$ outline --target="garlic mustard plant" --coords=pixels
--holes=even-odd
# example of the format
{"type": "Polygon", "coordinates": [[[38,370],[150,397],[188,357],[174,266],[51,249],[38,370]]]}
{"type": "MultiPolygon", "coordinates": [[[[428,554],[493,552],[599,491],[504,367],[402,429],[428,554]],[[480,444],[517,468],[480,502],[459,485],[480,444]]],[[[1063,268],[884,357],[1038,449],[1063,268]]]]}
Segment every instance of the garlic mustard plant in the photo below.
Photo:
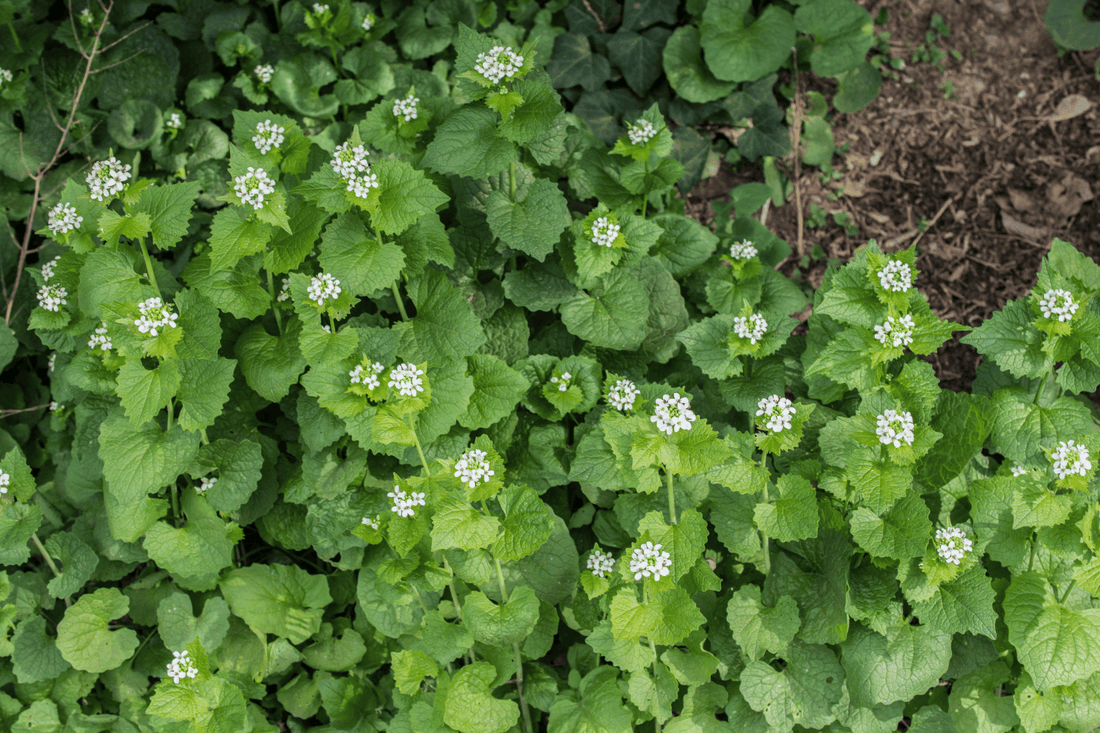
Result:
{"type": "Polygon", "coordinates": [[[374,26],[377,20],[375,15],[371,13],[367,13],[361,25],[362,30],[369,32],[374,26]]]}
{"type": "Polygon", "coordinates": [[[1029,471],[1025,466],[1019,465],[1014,465],[1011,469],[1011,474],[1015,477],[1026,475],[1029,471]]]}
{"type": "Polygon", "coordinates": [[[417,106],[420,100],[410,91],[409,95],[405,98],[395,100],[393,108],[393,115],[407,122],[416,119],[418,115],[417,106]]]}
{"type": "Polygon", "coordinates": [[[517,54],[509,47],[497,45],[488,52],[478,54],[474,69],[493,85],[497,85],[503,80],[512,78],[521,68],[524,62],[524,57],[517,54]]]}
{"type": "Polygon", "coordinates": [[[274,182],[263,168],[259,169],[249,166],[246,173],[234,178],[234,189],[244,204],[253,206],[255,211],[263,208],[265,197],[275,192],[274,182]]]}
{"type": "Polygon", "coordinates": [[[380,517],[376,516],[371,518],[365,517],[361,518],[361,524],[369,527],[374,530],[378,530],[380,525],[380,517]]]}
{"type": "Polygon", "coordinates": [[[879,438],[879,442],[884,445],[892,445],[899,448],[903,443],[907,445],[912,445],[914,438],[914,421],[910,412],[904,411],[900,413],[892,409],[888,409],[878,416],[876,432],[879,438]]]}
{"type": "Polygon", "coordinates": [[[1079,307],[1072,294],[1064,289],[1048,289],[1040,300],[1039,306],[1044,318],[1051,319],[1056,319],[1060,322],[1068,322],[1073,318],[1079,307]]]}
{"type": "Polygon", "coordinates": [[[270,83],[275,72],[274,66],[267,64],[256,65],[254,72],[255,76],[264,84],[270,83]]]}
{"type": "Polygon", "coordinates": [[[967,553],[973,551],[973,543],[962,529],[955,527],[943,527],[936,530],[935,544],[938,556],[945,562],[959,566],[967,553]]]}
{"type": "Polygon", "coordinates": [[[399,485],[395,485],[394,490],[386,495],[393,500],[393,505],[390,510],[399,516],[407,518],[415,516],[415,506],[426,506],[425,494],[421,492],[406,492],[400,489],[399,485]]]}
{"type": "Polygon", "coordinates": [[[630,572],[634,573],[635,581],[645,578],[659,579],[670,574],[671,560],[669,552],[662,550],[662,545],[647,541],[632,551],[630,563],[630,572]]]}
{"type": "Polygon", "coordinates": [[[173,660],[167,664],[166,677],[170,677],[174,683],[178,684],[184,679],[193,679],[198,675],[198,670],[189,656],[189,652],[185,651],[181,652],[173,652],[173,660]]]}
{"type": "Polygon", "coordinates": [[[471,489],[482,483],[487,483],[496,473],[491,469],[488,459],[488,455],[485,451],[478,449],[470,449],[461,455],[455,466],[454,476],[471,489]]]}
{"type": "Polygon", "coordinates": [[[131,168],[129,164],[124,165],[112,156],[105,160],[94,163],[86,179],[90,196],[93,200],[102,201],[108,200],[122,191],[126,183],[131,177],[131,168]]]}
{"type": "Polygon", "coordinates": [[[730,244],[730,258],[736,260],[747,260],[755,257],[759,254],[757,248],[748,240],[741,241],[730,244]]]}
{"type": "Polygon", "coordinates": [[[620,234],[621,229],[619,224],[612,221],[610,217],[606,216],[601,216],[595,220],[591,228],[591,241],[598,246],[611,247],[620,234]]]}
{"type": "Polygon", "coordinates": [[[57,237],[79,228],[84,218],[78,214],[76,208],[69,203],[61,202],[54,207],[50,211],[47,218],[47,226],[53,236],[57,237]]]}
{"type": "Polygon", "coordinates": [[[752,344],[755,344],[766,335],[768,327],[767,320],[760,314],[754,313],[747,316],[738,316],[733,318],[733,328],[734,332],[739,338],[746,339],[752,344]]]}
{"type": "Polygon", "coordinates": [[[256,132],[252,138],[252,142],[261,154],[266,154],[273,149],[278,149],[284,140],[285,128],[268,119],[260,123],[257,127],[256,132]]]}
{"type": "Polygon", "coordinates": [[[906,314],[897,318],[889,316],[883,324],[874,326],[875,337],[883,346],[899,348],[913,343],[913,332],[916,325],[911,315],[906,314]]]}
{"type": "Polygon", "coordinates": [[[423,381],[420,377],[425,374],[423,370],[410,363],[402,363],[391,370],[388,382],[388,388],[397,390],[399,394],[405,397],[414,397],[424,391],[423,381]]]}
{"type": "Polygon", "coordinates": [[[48,372],[52,373],[55,369],[57,354],[57,352],[51,352],[51,353],[48,359],[48,372]]]}
{"type": "Polygon", "coordinates": [[[379,387],[381,383],[379,375],[384,371],[384,366],[378,362],[374,362],[365,366],[361,364],[357,366],[348,373],[352,384],[361,384],[369,390],[379,387]]]}
{"type": "Polygon", "coordinates": [[[604,553],[597,547],[590,555],[587,561],[587,569],[591,571],[594,575],[601,578],[605,578],[607,573],[613,572],[614,566],[614,561],[613,556],[610,552],[604,553]]]}
{"type": "Polygon", "coordinates": [[[690,408],[690,402],[686,396],[682,397],[678,393],[666,394],[656,400],[654,413],[649,420],[657,425],[658,430],[669,435],[682,430],[690,430],[692,422],[696,421],[696,416],[690,408]]]}
{"type": "Polygon", "coordinates": [[[54,312],[58,312],[61,305],[67,305],[68,290],[64,287],[59,285],[48,285],[42,285],[37,294],[38,305],[46,311],[54,312]]]}
{"type": "Polygon", "coordinates": [[[636,123],[627,125],[627,132],[630,142],[635,145],[643,145],[651,140],[656,134],[656,130],[652,123],[645,119],[639,119],[636,123]]]}
{"type": "Polygon", "coordinates": [[[11,71],[0,67],[0,87],[5,83],[10,83],[13,79],[13,75],[11,71]]]}
{"type": "Polygon", "coordinates": [[[277,302],[285,302],[290,300],[291,296],[290,287],[289,289],[290,281],[289,277],[283,277],[281,283],[280,291],[276,297],[277,302]]]}
{"type": "Polygon", "coordinates": [[[307,297],[318,306],[324,308],[327,302],[336,299],[342,291],[340,281],[330,274],[326,273],[320,275],[311,277],[311,282],[307,289],[307,297]]]}
{"type": "Polygon", "coordinates": [[[331,164],[336,173],[342,178],[347,185],[347,190],[359,198],[366,198],[371,188],[378,188],[378,176],[372,173],[367,158],[368,154],[364,145],[358,145],[352,148],[349,142],[345,142],[336,148],[331,159],[331,164]]]}
{"type": "Polygon", "coordinates": [[[55,257],[50,261],[42,265],[41,270],[43,281],[47,282],[53,278],[54,274],[54,268],[57,262],[61,258],[55,257]]]}
{"type": "Polygon", "coordinates": [[[608,392],[607,398],[607,402],[618,411],[625,412],[633,409],[636,400],[640,392],[632,381],[625,379],[618,379],[608,392]]]}
{"type": "Polygon", "coordinates": [[[205,494],[210,489],[218,482],[218,477],[202,477],[200,480],[200,485],[195,487],[196,492],[201,495],[205,494]]]}
{"type": "Polygon", "coordinates": [[[165,126],[171,129],[176,130],[181,129],[184,123],[180,112],[171,112],[168,119],[165,122],[165,126]]]}
{"type": "Polygon", "coordinates": [[[558,391],[563,392],[567,391],[571,385],[572,375],[568,372],[564,372],[559,376],[552,376],[550,380],[551,383],[557,385],[558,391]]]}
{"type": "Polygon", "coordinates": [[[797,412],[791,400],[777,394],[761,399],[758,404],[757,417],[766,417],[765,427],[774,434],[792,427],[792,419],[797,412]]]}
{"type": "Polygon", "coordinates": [[[160,331],[166,328],[177,328],[178,314],[174,313],[170,304],[166,305],[160,297],[152,297],[138,304],[138,308],[141,316],[133,322],[139,332],[148,334],[153,337],[157,336],[160,331]]]}
{"type": "Polygon", "coordinates": [[[95,329],[88,342],[88,346],[93,349],[98,349],[102,351],[110,351],[113,347],[112,341],[107,334],[107,327],[105,323],[101,322],[95,329]]]}
{"type": "Polygon", "coordinates": [[[1060,480],[1072,475],[1086,476],[1092,468],[1090,457],[1090,452],[1087,447],[1078,444],[1073,440],[1067,441],[1060,441],[1058,447],[1052,452],[1053,469],[1060,480]]]}
{"type": "Polygon", "coordinates": [[[912,268],[906,263],[899,260],[890,260],[878,273],[879,282],[884,289],[894,292],[907,292],[912,286],[912,268]]]}

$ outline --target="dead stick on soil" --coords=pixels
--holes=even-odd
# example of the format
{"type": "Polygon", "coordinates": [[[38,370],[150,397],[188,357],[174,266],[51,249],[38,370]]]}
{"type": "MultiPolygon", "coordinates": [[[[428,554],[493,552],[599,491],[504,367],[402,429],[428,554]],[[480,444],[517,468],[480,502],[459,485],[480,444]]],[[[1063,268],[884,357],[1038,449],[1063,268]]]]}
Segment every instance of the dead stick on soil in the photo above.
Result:
{"type": "Polygon", "coordinates": [[[921,233],[920,232],[914,240],[911,246],[916,246],[926,232],[931,229],[942,215],[948,206],[954,202],[958,198],[958,194],[956,194],[944,202],[936,214],[921,233]]]}
{"type": "Polygon", "coordinates": [[[797,49],[792,46],[792,54],[794,74],[795,93],[791,108],[792,114],[790,133],[793,161],[793,185],[796,203],[797,225],[797,252],[800,259],[803,254],[804,225],[799,183],[800,173],[800,133],[804,110],[800,89],[797,62],[797,49]]]}

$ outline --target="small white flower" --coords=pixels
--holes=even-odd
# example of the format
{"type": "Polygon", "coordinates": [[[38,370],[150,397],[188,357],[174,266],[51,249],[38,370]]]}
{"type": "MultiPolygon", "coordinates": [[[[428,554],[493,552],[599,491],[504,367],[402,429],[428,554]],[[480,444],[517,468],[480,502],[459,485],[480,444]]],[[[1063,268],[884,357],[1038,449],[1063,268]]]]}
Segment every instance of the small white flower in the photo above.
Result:
{"type": "Polygon", "coordinates": [[[764,398],[759,401],[756,416],[767,416],[766,428],[773,433],[778,433],[792,427],[792,419],[796,413],[792,401],[776,394],[769,397],[764,398]]]}
{"type": "Polygon", "coordinates": [[[94,21],[93,16],[89,8],[84,8],[81,13],[79,17],[80,22],[84,25],[87,26],[91,25],[94,21]]]}
{"type": "Polygon", "coordinates": [[[217,483],[218,479],[217,477],[204,477],[200,479],[200,485],[195,488],[196,492],[201,495],[204,494],[217,483]]]}
{"type": "Polygon", "coordinates": [[[372,518],[363,517],[361,521],[362,525],[368,526],[375,530],[379,530],[380,521],[380,517],[376,516],[372,518]]]}
{"type": "Polygon", "coordinates": [[[67,233],[78,228],[81,224],[83,220],[82,216],[77,215],[77,210],[69,203],[62,202],[58,204],[49,212],[47,220],[47,226],[54,237],[67,233]]]}
{"type": "Polygon", "coordinates": [[[380,386],[380,382],[379,375],[384,371],[384,367],[380,362],[375,362],[365,369],[363,365],[358,365],[348,373],[352,384],[361,384],[365,386],[369,389],[374,389],[380,386]]]}
{"type": "Polygon", "coordinates": [[[587,560],[587,568],[595,575],[601,578],[605,577],[606,573],[612,572],[614,567],[614,561],[611,553],[604,553],[597,549],[595,549],[587,560]]]}
{"type": "Polygon", "coordinates": [[[1040,309],[1044,318],[1050,319],[1055,318],[1060,322],[1066,322],[1071,320],[1079,307],[1071,293],[1063,289],[1048,289],[1040,301],[1040,309]]]}
{"type": "Polygon", "coordinates": [[[274,182],[268,175],[264,169],[259,169],[249,166],[246,173],[234,178],[234,189],[244,204],[253,206],[254,210],[258,210],[263,207],[265,196],[272,194],[275,190],[274,182]]]}
{"type": "Polygon", "coordinates": [[[51,401],[49,405],[49,410],[52,412],[56,412],[59,408],[59,404],[55,401],[51,401]]]}
{"type": "Polygon", "coordinates": [[[370,189],[379,187],[377,175],[373,174],[366,174],[348,179],[347,184],[347,190],[357,197],[364,199],[369,195],[370,189]]]}
{"type": "Polygon", "coordinates": [[[313,13],[318,16],[321,16],[330,10],[328,4],[314,3],[312,7],[313,13]]]}
{"type": "Polygon", "coordinates": [[[368,13],[364,19],[361,25],[362,29],[368,32],[372,29],[376,21],[376,17],[372,14],[368,13]]]}
{"type": "Polygon", "coordinates": [[[181,129],[183,122],[180,112],[172,112],[165,124],[169,129],[181,129]]]}
{"type": "Polygon", "coordinates": [[[321,327],[324,332],[332,335],[332,331],[330,326],[324,323],[321,327]]]}
{"type": "Polygon", "coordinates": [[[57,356],[57,352],[51,352],[51,353],[48,359],[48,372],[51,373],[54,371],[57,356]]]}
{"type": "Polygon", "coordinates": [[[651,577],[656,581],[663,577],[669,575],[671,565],[670,554],[666,551],[661,551],[662,545],[646,542],[632,552],[630,564],[630,571],[634,573],[635,580],[651,577]]]}
{"type": "Polygon", "coordinates": [[[59,285],[42,285],[37,294],[39,306],[48,311],[57,312],[60,310],[60,305],[67,304],[67,297],[68,293],[67,289],[59,285]]]}
{"type": "Polygon", "coordinates": [[[880,443],[884,445],[892,444],[896,447],[900,447],[903,441],[906,445],[912,445],[914,438],[914,423],[911,413],[906,411],[899,414],[897,411],[891,409],[878,416],[876,433],[879,437],[880,443]]]}
{"type": "Polygon", "coordinates": [[[4,83],[10,83],[13,79],[13,75],[11,71],[6,69],[0,68],[0,87],[4,83]]]}
{"type": "Polygon", "coordinates": [[[322,273],[321,275],[312,277],[311,282],[307,290],[307,294],[310,300],[314,301],[319,307],[325,307],[327,300],[335,300],[342,291],[340,285],[340,281],[330,274],[322,273]]]}
{"type": "Polygon", "coordinates": [[[748,339],[751,344],[756,344],[767,332],[768,324],[766,320],[762,315],[753,313],[747,317],[739,316],[734,318],[733,327],[735,334],[742,339],[748,339]]]}
{"type": "Polygon", "coordinates": [[[1012,475],[1015,477],[1023,476],[1029,472],[1029,469],[1021,465],[1016,465],[1011,468],[1012,475]]]}
{"type": "Polygon", "coordinates": [[[416,119],[418,115],[417,104],[421,101],[410,92],[407,98],[394,100],[393,113],[395,117],[402,118],[407,122],[416,119]]]}
{"type": "Polygon", "coordinates": [[[251,139],[255,146],[261,154],[265,154],[274,149],[278,149],[284,140],[285,128],[268,119],[262,122],[257,126],[257,130],[251,139]]]}
{"type": "Polygon", "coordinates": [[[650,417],[651,422],[654,422],[660,431],[670,435],[681,430],[689,430],[692,422],[696,419],[696,415],[691,411],[688,397],[682,397],[677,393],[670,395],[666,394],[656,401],[654,415],[650,417]]]}
{"type": "Polygon", "coordinates": [[[912,285],[912,268],[907,264],[899,260],[891,260],[880,270],[878,274],[881,286],[885,289],[894,292],[906,292],[912,285]]]}
{"type": "Polygon", "coordinates": [[[652,123],[644,119],[639,119],[636,123],[632,125],[628,123],[627,128],[628,137],[633,145],[642,145],[646,143],[656,135],[656,131],[652,123]]]}
{"type": "Polygon", "coordinates": [[[967,552],[973,551],[973,543],[966,535],[964,531],[956,527],[945,527],[937,530],[936,535],[937,553],[946,563],[959,565],[967,552]]]}
{"type": "Polygon", "coordinates": [[[558,391],[563,392],[568,391],[571,384],[572,375],[567,372],[563,372],[560,377],[556,376],[551,377],[550,382],[558,385],[558,391]]]}
{"type": "Polygon", "coordinates": [[[367,161],[368,154],[365,147],[361,144],[351,149],[350,142],[344,142],[335,149],[332,156],[331,164],[336,173],[341,177],[347,179],[362,173],[369,172],[370,167],[367,161]]]}
{"type": "Polygon", "coordinates": [[[277,302],[284,302],[289,300],[291,296],[289,286],[290,282],[289,277],[282,278],[282,283],[280,291],[276,298],[277,302]]]}
{"type": "Polygon", "coordinates": [[[41,272],[44,281],[47,282],[53,278],[54,274],[54,268],[60,257],[55,257],[50,261],[42,265],[41,272]]]}
{"type": "Polygon", "coordinates": [[[90,338],[87,345],[93,349],[97,348],[103,351],[110,351],[113,347],[112,341],[107,334],[107,328],[105,323],[101,322],[101,324],[95,328],[94,332],[90,338]]]}
{"type": "Polygon", "coordinates": [[[11,484],[11,475],[1,470],[0,471],[0,495],[6,494],[11,484]]]}
{"type": "Polygon", "coordinates": [[[424,374],[423,370],[410,363],[403,363],[392,369],[389,378],[388,384],[389,388],[397,390],[402,396],[413,397],[424,391],[423,381],[420,377],[424,374]]]}
{"type": "Polygon", "coordinates": [[[1076,474],[1084,477],[1092,468],[1089,449],[1082,445],[1078,445],[1072,440],[1068,442],[1060,441],[1058,448],[1052,453],[1053,467],[1059,479],[1064,479],[1068,476],[1076,474]]]}
{"type": "Polygon", "coordinates": [[[187,678],[194,679],[199,672],[189,657],[189,653],[185,651],[183,652],[173,652],[174,658],[167,666],[167,676],[172,678],[174,683],[179,683],[182,679],[187,678]]]}
{"type": "Polygon", "coordinates": [[[254,73],[261,82],[266,84],[270,82],[275,71],[272,65],[266,64],[262,65],[257,65],[254,70],[254,73]]]}
{"type": "Polygon", "coordinates": [[[92,199],[99,201],[103,201],[112,197],[122,191],[126,182],[131,178],[131,166],[123,164],[112,156],[104,161],[99,161],[94,164],[86,178],[86,182],[89,188],[89,194],[92,199]]]}
{"type": "Polygon", "coordinates": [[[906,314],[898,318],[889,316],[883,324],[874,327],[875,337],[883,346],[903,347],[912,343],[915,324],[911,315],[906,314]]]}
{"type": "Polygon", "coordinates": [[[133,322],[141,333],[148,333],[151,337],[156,337],[161,329],[177,327],[178,314],[171,312],[172,305],[165,305],[160,297],[154,297],[146,300],[138,305],[141,316],[133,322]]]}
{"type": "Polygon", "coordinates": [[[641,394],[632,381],[625,379],[619,379],[608,392],[607,399],[609,404],[616,409],[622,412],[632,409],[637,397],[641,394]]]}
{"type": "Polygon", "coordinates": [[[511,78],[521,69],[525,58],[513,52],[512,48],[496,45],[489,52],[478,54],[474,69],[492,84],[498,84],[505,78],[511,78]]]}
{"type": "Polygon", "coordinates": [[[738,260],[747,260],[757,256],[758,252],[757,248],[749,240],[744,240],[731,244],[730,253],[731,259],[738,260]]]}
{"type": "Polygon", "coordinates": [[[455,466],[454,476],[470,488],[474,488],[480,483],[487,483],[495,473],[491,468],[485,451],[478,449],[470,449],[461,455],[455,466]]]}
{"type": "Polygon", "coordinates": [[[591,241],[598,246],[611,247],[615,239],[619,236],[621,229],[620,225],[611,222],[609,218],[605,216],[601,216],[595,220],[591,228],[591,241]]]}
{"type": "Polygon", "coordinates": [[[415,506],[425,506],[425,493],[411,492],[407,494],[395,484],[394,491],[387,494],[393,501],[392,511],[403,517],[411,517],[415,515],[415,506]]]}

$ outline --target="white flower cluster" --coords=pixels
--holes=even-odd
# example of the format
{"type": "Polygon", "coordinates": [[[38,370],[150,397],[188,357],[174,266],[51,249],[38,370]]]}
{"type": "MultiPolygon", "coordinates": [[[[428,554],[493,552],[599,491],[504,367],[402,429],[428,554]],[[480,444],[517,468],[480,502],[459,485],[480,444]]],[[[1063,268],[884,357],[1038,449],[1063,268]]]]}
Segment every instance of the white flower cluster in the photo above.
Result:
{"type": "Polygon", "coordinates": [[[609,404],[616,409],[622,412],[632,409],[637,397],[641,394],[632,381],[625,379],[619,379],[608,392],[607,399],[609,404]]]}
{"type": "Polygon", "coordinates": [[[101,324],[95,328],[94,332],[89,339],[88,346],[94,349],[98,348],[103,351],[110,351],[113,347],[112,341],[107,334],[107,327],[105,323],[101,322],[101,324]]]}
{"type": "Polygon", "coordinates": [[[204,494],[217,483],[218,479],[217,477],[204,477],[200,479],[200,485],[194,488],[199,495],[204,494]]]}
{"type": "Polygon", "coordinates": [[[642,145],[646,143],[656,135],[656,131],[653,125],[647,120],[643,119],[639,119],[635,125],[627,124],[627,132],[631,143],[635,145],[642,145]]]}
{"type": "Polygon", "coordinates": [[[686,396],[682,397],[677,393],[671,395],[666,394],[656,401],[654,415],[650,417],[651,422],[654,422],[660,431],[670,435],[680,430],[689,430],[696,416],[690,408],[690,402],[686,396]]]}
{"type": "Polygon", "coordinates": [[[959,565],[967,552],[973,550],[973,543],[966,535],[964,531],[956,527],[939,528],[936,533],[937,553],[946,563],[959,565]]]}
{"type": "Polygon", "coordinates": [[[376,516],[372,518],[363,517],[360,524],[368,526],[375,530],[379,530],[380,521],[380,517],[376,516]]]}
{"type": "Polygon", "coordinates": [[[321,275],[312,277],[311,282],[307,290],[308,297],[320,307],[325,307],[325,300],[335,300],[342,291],[340,285],[340,281],[330,274],[322,273],[321,275]]]}
{"type": "Polygon", "coordinates": [[[906,445],[912,445],[914,438],[914,422],[911,413],[906,411],[899,414],[896,410],[889,409],[877,418],[877,426],[876,433],[879,437],[880,443],[886,445],[892,444],[896,447],[900,447],[903,441],[906,445]]]}
{"type": "Polygon", "coordinates": [[[284,302],[290,299],[291,295],[289,287],[290,282],[289,277],[284,277],[282,280],[281,288],[279,293],[275,299],[279,302],[284,302]]]}
{"type": "Polygon", "coordinates": [[[766,319],[761,314],[752,314],[747,317],[739,316],[734,318],[733,329],[736,335],[741,338],[749,340],[751,344],[756,344],[758,340],[762,339],[766,333],[768,326],[766,319]]]}
{"type": "Polygon", "coordinates": [[[48,358],[48,372],[51,373],[54,371],[57,356],[57,352],[52,352],[48,358]]]}
{"type": "Polygon", "coordinates": [[[60,407],[59,403],[55,401],[51,401],[49,405],[49,408],[50,412],[56,412],[59,408],[60,407]]]}
{"type": "Polygon", "coordinates": [[[878,273],[880,284],[885,289],[894,292],[906,292],[912,285],[912,270],[909,265],[899,260],[891,260],[878,273]]]}
{"type": "Polygon", "coordinates": [[[425,493],[409,492],[408,494],[395,484],[394,491],[387,494],[393,501],[392,511],[403,517],[411,517],[415,515],[415,506],[425,506],[425,493]]]}
{"type": "Polygon", "coordinates": [[[614,567],[614,561],[611,553],[604,553],[597,549],[592,552],[588,559],[587,564],[587,568],[595,575],[601,578],[605,577],[607,573],[612,572],[614,567]]]}
{"type": "Polygon", "coordinates": [[[131,178],[131,166],[123,164],[112,156],[105,160],[94,163],[85,180],[89,188],[89,197],[100,202],[122,192],[125,183],[131,178]]]}
{"type": "Polygon", "coordinates": [[[417,105],[420,100],[410,92],[407,98],[395,100],[393,108],[393,116],[402,118],[407,122],[416,119],[418,115],[417,105]]]}
{"type": "Polygon", "coordinates": [[[11,484],[11,475],[1,470],[0,471],[0,495],[6,494],[11,484]]]}
{"type": "Polygon", "coordinates": [[[1060,441],[1058,448],[1052,453],[1053,467],[1059,479],[1064,479],[1068,476],[1076,474],[1084,477],[1092,468],[1089,449],[1082,445],[1078,445],[1072,440],[1068,442],[1060,441]]]}
{"type": "Polygon", "coordinates": [[[169,129],[180,129],[183,123],[181,114],[177,112],[172,112],[165,124],[169,129]]]}
{"type": "Polygon", "coordinates": [[[174,683],[178,683],[185,678],[194,678],[198,675],[198,670],[189,656],[189,652],[184,651],[182,652],[173,652],[174,657],[172,661],[168,663],[166,676],[171,677],[174,683]]]}
{"type": "Polygon", "coordinates": [[[591,241],[598,246],[611,247],[615,239],[619,236],[621,229],[620,225],[613,223],[605,216],[601,216],[595,220],[591,228],[591,241]]]}
{"type": "Polygon", "coordinates": [[[54,274],[54,268],[60,257],[55,257],[50,261],[42,265],[41,272],[44,281],[47,282],[53,278],[54,274]]]}
{"type": "Polygon", "coordinates": [[[59,311],[61,305],[67,304],[67,297],[68,293],[67,289],[59,285],[44,285],[38,290],[37,297],[39,306],[48,311],[55,312],[59,311]]]}
{"type": "Polygon", "coordinates": [[[366,198],[370,189],[378,187],[377,175],[370,172],[370,166],[367,162],[367,152],[363,144],[351,148],[350,143],[346,142],[336,148],[333,154],[331,164],[336,173],[347,183],[347,190],[360,198],[366,198]]]}
{"type": "Polygon", "coordinates": [[[177,327],[178,314],[171,312],[171,305],[165,305],[160,297],[152,297],[137,305],[142,316],[135,320],[134,324],[141,333],[147,333],[151,336],[156,337],[160,329],[177,327]]]}
{"type": "Polygon", "coordinates": [[[6,69],[0,68],[0,84],[5,83],[10,83],[13,79],[13,75],[11,71],[6,69]]]}
{"type": "Polygon", "coordinates": [[[766,428],[773,433],[778,433],[792,427],[792,419],[796,413],[792,401],[776,394],[769,397],[764,398],[759,401],[756,416],[767,416],[766,428]]]}
{"type": "Polygon", "coordinates": [[[264,169],[259,169],[249,166],[246,173],[234,178],[234,189],[244,204],[253,206],[254,210],[258,210],[262,208],[266,196],[274,192],[274,182],[268,175],[264,169]]]}
{"type": "Polygon", "coordinates": [[[402,396],[413,397],[424,391],[423,381],[420,377],[424,374],[423,370],[417,368],[413,363],[404,363],[392,368],[388,383],[389,388],[397,390],[402,396]]]}
{"type": "Polygon", "coordinates": [[[1016,465],[1011,468],[1011,472],[1014,477],[1019,477],[1024,475],[1028,473],[1029,469],[1021,465],[1016,465]]]}
{"type": "Polygon", "coordinates": [[[268,119],[262,122],[257,126],[257,130],[251,140],[262,155],[273,149],[278,149],[284,140],[285,128],[268,119]]]}
{"type": "Polygon", "coordinates": [[[1066,322],[1071,320],[1079,307],[1071,293],[1063,289],[1048,289],[1040,301],[1040,309],[1044,318],[1050,319],[1055,317],[1060,322],[1066,322]]]}
{"type": "Polygon", "coordinates": [[[558,391],[564,392],[568,390],[571,384],[572,375],[567,372],[563,372],[560,377],[557,376],[551,377],[550,382],[558,385],[558,391]]]}
{"type": "Polygon", "coordinates": [[[668,575],[671,565],[670,554],[666,551],[661,551],[662,545],[646,542],[632,552],[630,564],[630,571],[634,573],[635,580],[640,580],[644,577],[651,577],[656,580],[668,575]]]}
{"type": "Polygon", "coordinates": [[[493,46],[489,52],[478,54],[474,69],[492,84],[497,84],[506,78],[511,78],[522,66],[525,58],[513,52],[512,47],[493,46]]]}
{"type": "Polygon", "coordinates": [[[47,226],[54,237],[67,233],[78,228],[83,220],[82,216],[77,215],[77,210],[69,203],[62,202],[58,204],[49,212],[47,220],[47,226]]]}
{"type": "Polygon", "coordinates": [[[368,32],[372,29],[376,21],[376,17],[372,14],[368,13],[364,19],[361,25],[362,29],[368,32]]]}
{"type": "Polygon", "coordinates": [[[266,84],[270,82],[275,71],[272,65],[266,64],[262,65],[257,65],[254,70],[254,73],[261,82],[266,84]]]}
{"type": "Polygon", "coordinates": [[[374,389],[380,386],[380,380],[378,375],[384,371],[384,367],[380,362],[375,362],[365,369],[362,365],[358,365],[348,373],[352,384],[361,384],[365,386],[369,389],[374,389]]]}
{"type": "Polygon", "coordinates": [[[758,252],[757,248],[748,240],[743,240],[730,245],[730,255],[732,259],[739,260],[746,260],[757,256],[758,252]]]}
{"type": "Polygon", "coordinates": [[[329,7],[327,4],[313,3],[312,9],[314,14],[320,16],[324,14],[329,11],[329,7]]]}
{"type": "Polygon", "coordinates": [[[912,343],[915,324],[911,315],[907,314],[897,318],[889,316],[883,324],[874,327],[875,337],[883,346],[903,347],[912,343]]]}
{"type": "Polygon", "coordinates": [[[495,473],[490,467],[486,451],[478,449],[470,449],[461,455],[455,466],[454,476],[472,489],[479,483],[487,483],[495,473]]]}
{"type": "Polygon", "coordinates": [[[81,13],[79,17],[80,22],[84,25],[89,26],[94,22],[93,16],[89,8],[84,8],[81,13]]]}

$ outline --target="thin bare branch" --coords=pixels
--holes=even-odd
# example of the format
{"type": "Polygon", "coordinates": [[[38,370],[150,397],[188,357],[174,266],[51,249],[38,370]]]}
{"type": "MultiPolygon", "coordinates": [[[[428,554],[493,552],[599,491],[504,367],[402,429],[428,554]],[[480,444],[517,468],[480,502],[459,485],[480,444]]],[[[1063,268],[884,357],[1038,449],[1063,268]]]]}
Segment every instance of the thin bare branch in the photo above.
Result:
{"type": "Polygon", "coordinates": [[[87,60],[89,56],[85,51],[82,43],[79,37],[75,21],[75,17],[72,6],[72,0],[67,0],[67,4],[69,11],[69,20],[73,35],[74,40],[79,49],[79,53],[87,60]]]}
{"type": "Polygon", "coordinates": [[[140,55],[146,51],[142,49],[129,56],[126,58],[103,67],[93,70],[90,74],[97,74],[122,64],[140,55]]]}
{"type": "Polygon", "coordinates": [[[18,409],[14,409],[0,410],[0,417],[7,417],[16,414],[40,410],[49,407],[49,403],[18,409]]]}
{"type": "Polygon", "coordinates": [[[129,31],[119,38],[100,49],[100,53],[105,53],[115,46],[122,42],[132,35],[142,30],[153,23],[149,21],[129,31]]]}

